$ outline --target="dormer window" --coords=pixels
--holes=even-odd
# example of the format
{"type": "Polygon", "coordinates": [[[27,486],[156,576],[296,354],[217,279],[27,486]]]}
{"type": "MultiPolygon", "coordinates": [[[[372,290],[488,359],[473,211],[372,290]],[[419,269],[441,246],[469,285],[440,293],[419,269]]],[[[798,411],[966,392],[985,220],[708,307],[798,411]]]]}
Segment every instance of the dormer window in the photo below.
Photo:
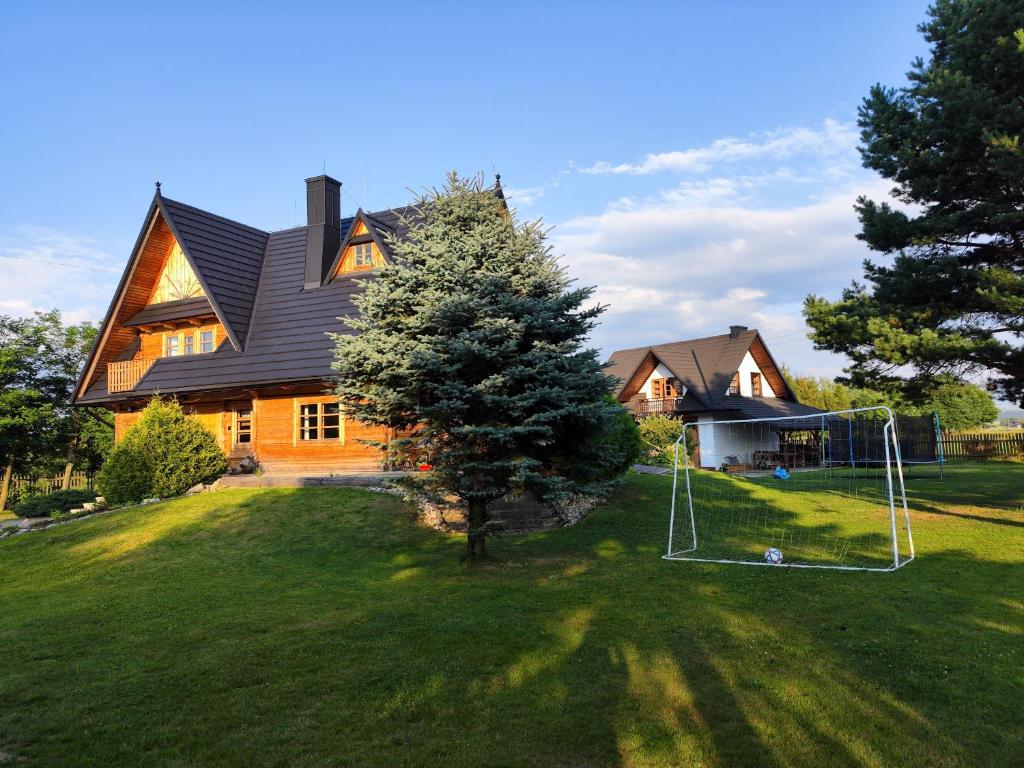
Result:
{"type": "Polygon", "coordinates": [[[347,238],[343,240],[341,253],[337,265],[331,274],[331,280],[344,275],[363,272],[383,267],[387,261],[375,233],[370,230],[360,213],[347,238]]]}
{"type": "Polygon", "coordinates": [[[759,397],[762,395],[761,376],[760,372],[751,372],[750,376],[751,384],[751,392],[753,397],[759,397]]]}
{"type": "Polygon", "coordinates": [[[358,268],[374,267],[373,245],[372,241],[367,243],[357,244],[354,247],[354,266],[358,268]]]}

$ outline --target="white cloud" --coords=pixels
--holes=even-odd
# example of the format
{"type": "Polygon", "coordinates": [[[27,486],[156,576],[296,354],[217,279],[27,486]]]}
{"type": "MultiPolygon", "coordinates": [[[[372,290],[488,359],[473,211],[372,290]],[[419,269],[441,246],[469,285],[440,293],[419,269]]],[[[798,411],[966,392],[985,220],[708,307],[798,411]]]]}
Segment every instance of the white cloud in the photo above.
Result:
{"type": "Polygon", "coordinates": [[[828,118],[824,122],[820,130],[802,127],[784,129],[753,135],[746,138],[729,137],[718,139],[703,147],[648,154],[639,162],[614,164],[602,161],[584,169],[587,174],[622,174],[643,175],[665,171],[684,172],[705,172],[719,165],[762,159],[778,160],[801,155],[832,156],[851,153],[856,145],[858,135],[855,126],[828,118]]]}
{"type": "Polygon", "coordinates": [[[572,173],[572,169],[564,169],[559,171],[548,181],[542,184],[524,188],[512,187],[503,187],[504,194],[509,203],[516,206],[525,207],[530,206],[549,192],[560,187],[564,179],[572,173]]]}
{"type": "Polygon", "coordinates": [[[122,266],[93,239],[43,227],[25,226],[10,234],[0,234],[0,270],[2,289],[0,296],[0,312],[22,316],[56,307],[62,310],[66,321],[101,320],[113,294],[122,266]]]}
{"type": "Polygon", "coordinates": [[[857,195],[886,198],[888,184],[858,167],[853,128],[829,119],[821,130],[797,129],[766,134],[755,140],[722,139],[702,149],[648,156],[641,164],[589,171],[643,175],[659,170],[692,171],[691,177],[670,187],[648,189],[643,197],[614,198],[598,213],[575,217],[555,227],[552,238],[556,252],[561,252],[570,274],[583,284],[597,286],[595,300],[610,306],[592,341],[604,351],[726,332],[730,324],[757,326],[780,362],[788,362],[794,369],[829,376],[840,374],[844,361],[840,356],[814,351],[799,309],[808,293],[834,296],[853,279],[860,277],[862,261],[870,252],[855,236],[859,225],[852,207],[857,195]],[[732,164],[736,173],[726,174],[716,167],[714,177],[702,173],[724,163],[732,164]]]}

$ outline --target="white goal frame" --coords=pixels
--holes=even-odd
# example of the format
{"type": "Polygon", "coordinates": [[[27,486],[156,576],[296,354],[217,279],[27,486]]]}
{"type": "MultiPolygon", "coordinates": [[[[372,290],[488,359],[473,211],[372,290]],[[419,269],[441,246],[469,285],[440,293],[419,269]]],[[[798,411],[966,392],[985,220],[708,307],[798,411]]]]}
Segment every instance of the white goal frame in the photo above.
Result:
{"type": "Polygon", "coordinates": [[[822,569],[846,571],[892,572],[916,559],[898,441],[896,434],[896,421],[892,410],[886,406],[874,406],[805,415],[721,421],[683,424],[680,436],[675,443],[675,452],[667,553],[661,557],[666,560],[763,566],[783,568],[822,569]],[[763,561],[700,557],[690,478],[691,467],[686,437],[687,427],[747,424],[784,421],[789,422],[805,419],[811,422],[834,416],[852,415],[865,412],[884,412],[888,417],[883,429],[883,438],[886,475],[886,488],[889,511],[890,532],[892,547],[892,563],[885,567],[844,565],[840,564],[790,563],[773,564],[763,561]],[[680,456],[681,445],[686,491],[686,508],[683,518],[684,526],[688,512],[689,526],[692,536],[692,547],[672,551],[676,521],[680,456]],[[897,506],[901,506],[910,556],[900,558],[897,524],[897,506]],[[893,480],[894,468],[898,486],[893,480]]]}

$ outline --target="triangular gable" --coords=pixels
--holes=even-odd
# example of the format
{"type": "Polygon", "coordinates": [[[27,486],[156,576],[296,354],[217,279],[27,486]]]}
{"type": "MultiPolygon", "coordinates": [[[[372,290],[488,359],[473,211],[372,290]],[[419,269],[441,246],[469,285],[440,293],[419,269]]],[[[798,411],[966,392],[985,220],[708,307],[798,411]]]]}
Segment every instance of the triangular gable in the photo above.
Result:
{"type": "Polygon", "coordinates": [[[650,349],[639,348],[635,350],[630,350],[614,354],[623,356],[627,359],[615,360],[613,354],[613,364],[608,373],[619,378],[621,384],[618,390],[618,395],[620,399],[628,400],[637,394],[649,377],[656,369],[659,361],[650,349]]]}
{"type": "Polygon", "coordinates": [[[389,262],[389,254],[380,231],[384,230],[384,225],[372,218],[360,208],[353,217],[352,221],[327,274],[329,282],[344,274],[356,273],[378,267],[389,262]],[[356,246],[365,243],[372,243],[375,247],[375,251],[384,263],[370,266],[355,264],[356,246]]]}
{"type": "Polygon", "coordinates": [[[148,301],[147,304],[159,304],[197,298],[206,296],[201,283],[184,252],[180,244],[176,241],[170,251],[148,301]]]}
{"type": "Polygon", "coordinates": [[[78,383],[75,397],[80,397],[106,369],[106,364],[115,361],[136,340],[134,328],[124,327],[128,321],[150,303],[164,300],[159,287],[165,275],[172,275],[182,284],[194,277],[234,348],[241,352],[239,340],[247,330],[267,236],[262,232],[163,198],[158,190],[153,199],[134,247],[78,383]]]}
{"type": "Polygon", "coordinates": [[[193,269],[218,318],[235,350],[241,351],[248,331],[269,234],[262,231],[157,195],[157,202],[160,210],[193,269]]]}
{"type": "Polygon", "coordinates": [[[609,362],[608,373],[615,376],[621,382],[616,394],[620,400],[627,400],[638,392],[658,364],[664,365],[686,387],[687,393],[709,408],[728,405],[726,398],[730,383],[749,351],[777,397],[796,401],[795,397],[781,375],[781,371],[756,330],[744,330],[735,336],[723,335],[616,351],[609,362]]]}
{"type": "Polygon", "coordinates": [[[81,397],[84,393],[106,369],[106,364],[114,361],[136,340],[135,329],[124,327],[124,323],[145,307],[169,253],[175,242],[174,237],[158,207],[159,192],[152,201],[132,252],[79,379],[75,397],[81,397]]]}
{"type": "Polygon", "coordinates": [[[777,398],[789,399],[795,402],[799,401],[782,374],[781,368],[774,359],[763,340],[758,333],[751,343],[749,350],[752,357],[767,380],[769,385],[777,398]]]}

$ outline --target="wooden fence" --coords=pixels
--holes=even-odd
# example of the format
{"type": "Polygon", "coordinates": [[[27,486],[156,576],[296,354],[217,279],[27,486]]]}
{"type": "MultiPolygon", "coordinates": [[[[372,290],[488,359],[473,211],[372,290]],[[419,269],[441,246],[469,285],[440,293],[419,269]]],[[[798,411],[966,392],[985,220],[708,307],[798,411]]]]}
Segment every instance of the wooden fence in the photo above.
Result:
{"type": "MultiPolygon", "coordinates": [[[[15,475],[11,481],[11,489],[8,503],[8,507],[12,507],[15,502],[27,495],[42,494],[48,494],[61,490],[63,479],[63,473],[49,477],[32,477],[15,475]]],[[[70,488],[93,491],[94,475],[84,471],[72,472],[70,488]]]]}
{"type": "Polygon", "coordinates": [[[1018,433],[1007,432],[979,433],[960,433],[942,432],[942,438],[944,459],[978,458],[985,458],[1024,455],[1024,429],[1018,433]]]}

